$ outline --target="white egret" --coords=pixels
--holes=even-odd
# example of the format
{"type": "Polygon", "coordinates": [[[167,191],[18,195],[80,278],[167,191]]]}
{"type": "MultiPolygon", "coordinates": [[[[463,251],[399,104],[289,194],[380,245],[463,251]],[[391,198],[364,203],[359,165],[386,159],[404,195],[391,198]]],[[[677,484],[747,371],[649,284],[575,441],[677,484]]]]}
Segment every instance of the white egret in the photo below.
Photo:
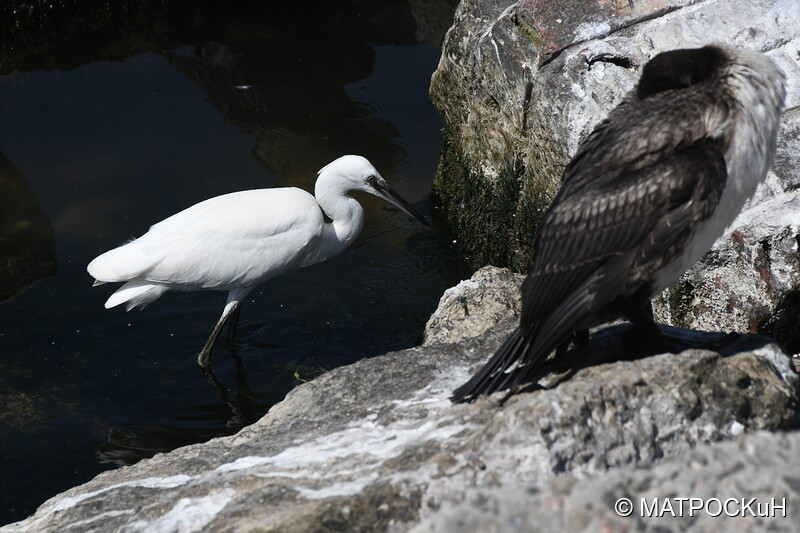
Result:
{"type": "Polygon", "coordinates": [[[348,192],[363,191],[379,197],[396,206],[426,225],[431,225],[391,188],[366,158],[348,154],[321,168],[315,187],[315,195],[293,187],[241,191],[218,196],[198,203],[154,225],[142,236],[95,258],[86,268],[97,285],[109,282],[126,282],[105,303],[106,309],[125,303],[127,310],[143,308],[169,290],[189,291],[216,290],[228,292],[227,303],[211,335],[198,356],[198,365],[208,369],[212,350],[225,324],[229,322],[229,339],[233,342],[242,299],[256,286],[282,273],[329,259],[351,245],[363,229],[364,209],[348,192]],[[323,212],[332,220],[325,223],[323,212]]]}

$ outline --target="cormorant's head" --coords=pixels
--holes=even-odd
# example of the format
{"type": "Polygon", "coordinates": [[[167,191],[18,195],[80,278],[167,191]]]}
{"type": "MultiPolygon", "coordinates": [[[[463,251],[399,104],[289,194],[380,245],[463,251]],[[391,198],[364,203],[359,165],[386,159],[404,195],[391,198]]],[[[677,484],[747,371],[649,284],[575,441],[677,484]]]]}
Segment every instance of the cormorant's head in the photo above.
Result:
{"type": "Polygon", "coordinates": [[[637,97],[641,99],[668,90],[686,88],[717,76],[724,64],[726,59],[725,51],[719,47],[711,45],[702,48],[673,50],[659,54],[645,65],[637,89],[637,97]]]}

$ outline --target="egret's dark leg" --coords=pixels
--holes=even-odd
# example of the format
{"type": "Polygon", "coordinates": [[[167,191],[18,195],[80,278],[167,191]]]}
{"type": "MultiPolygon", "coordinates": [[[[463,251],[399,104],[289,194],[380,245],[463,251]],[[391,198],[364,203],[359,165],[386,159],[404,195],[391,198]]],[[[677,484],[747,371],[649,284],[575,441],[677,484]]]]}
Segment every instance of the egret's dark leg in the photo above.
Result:
{"type": "Polygon", "coordinates": [[[229,320],[228,333],[227,340],[230,346],[236,346],[236,337],[239,318],[240,313],[241,309],[241,305],[237,305],[231,316],[229,320]]]}
{"type": "Polygon", "coordinates": [[[208,340],[198,356],[198,364],[204,368],[209,368],[211,357],[211,352],[224,326],[231,316],[236,313],[240,305],[240,300],[229,300],[225,307],[221,316],[208,340]]]}

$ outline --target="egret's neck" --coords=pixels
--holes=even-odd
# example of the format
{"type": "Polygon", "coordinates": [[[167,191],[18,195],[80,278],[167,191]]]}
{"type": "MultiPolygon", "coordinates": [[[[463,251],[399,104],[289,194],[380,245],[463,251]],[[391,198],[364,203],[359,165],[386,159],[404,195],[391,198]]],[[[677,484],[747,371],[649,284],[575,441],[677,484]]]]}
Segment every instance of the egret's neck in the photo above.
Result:
{"type": "Polygon", "coordinates": [[[320,260],[329,258],[337,254],[349,246],[359,235],[363,226],[364,215],[362,206],[342,188],[340,183],[326,180],[321,176],[315,187],[315,196],[318,203],[325,213],[333,221],[324,225],[323,236],[324,241],[320,260]]]}

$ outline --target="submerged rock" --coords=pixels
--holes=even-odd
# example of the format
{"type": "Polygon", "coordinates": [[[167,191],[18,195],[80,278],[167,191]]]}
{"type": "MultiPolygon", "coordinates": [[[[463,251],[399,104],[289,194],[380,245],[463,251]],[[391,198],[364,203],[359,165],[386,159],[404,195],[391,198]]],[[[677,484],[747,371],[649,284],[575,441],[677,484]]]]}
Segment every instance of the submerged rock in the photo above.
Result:
{"type": "MultiPolygon", "coordinates": [[[[572,352],[574,373],[549,375],[545,388],[513,396],[501,407],[501,393],[470,404],[451,405],[448,394],[482,364],[517,323],[513,316],[490,328],[483,336],[449,344],[431,344],[366,360],[331,371],[293,390],[260,421],[232,436],[182,448],[103,475],[51,499],[24,521],[4,527],[2,531],[204,531],[404,531],[414,526],[457,531],[459,507],[478,498],[487,503],[522,486],[522,495],[485,510],[479,504],[466,516],[485,515],[484,523],[506,524],[522,508],[530,517],[548,509],[547,490],[568,485],[554,496],[566,510],[576,508],[571,498],[587,498],[571,480],[593,478],[611,469],[646,466],[684,456],[700,444],[730,439],[756,430],[789,428],[793,421],[799,381],[786,354],[766,337],[692,332],[679,333],[689,345],[713,347],[632,360],[620,341],[628,325],[617,325],[593,334],[587,353],[572,352]]],[[[476,314],[492,315],[474,296],[501,290],[490,281],[493,269],[486,269],[462,292],[476,314]]],[[[547,520],[560,524],[593,519],[581,513],[576,519],[565,511],[547,520]]],[[[648,494],[636,484],[640,474],[619,473],[635,487],[621,494],[648,494]]],[[[443,328],[459,330],[458,315],[452,314],[443,328]]],[[[601,479],[596,486],[612,492],[601,479]]],[[[604,500],[593,499],[595,507],[604,505],[604,500]]],[[[432,337],[442,333],[431,327],[432,337]]]]}
{"type": "Polygon", "coordinates": [[[52,226],[26,179],[10,160],[0,153],[0,302],[10,299],[35,282],[56,273],[57,265],[55,242],[52,226]]]}

